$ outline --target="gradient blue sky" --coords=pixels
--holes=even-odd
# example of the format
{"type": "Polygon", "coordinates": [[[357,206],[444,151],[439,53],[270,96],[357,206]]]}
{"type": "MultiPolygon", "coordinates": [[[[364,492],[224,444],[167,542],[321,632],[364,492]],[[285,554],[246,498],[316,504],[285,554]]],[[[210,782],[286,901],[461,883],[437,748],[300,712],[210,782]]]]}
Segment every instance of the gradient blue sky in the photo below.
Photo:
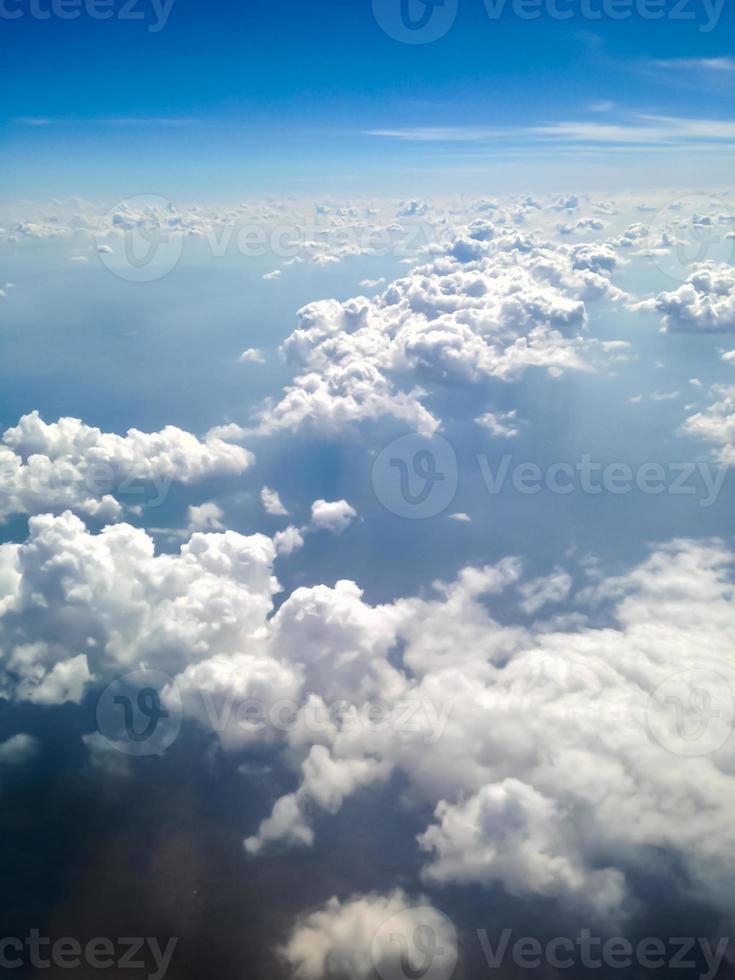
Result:
{"type": "MultiPolygon", "coordinates": [[[[3,200],[71,193],[100,196],[163,191],[172,195],[213,199],[271,191],[360,193],[369,175],[371,192],[456,190],[458,174],[468,190],[487,186],[488,176],[502,189],[593,188],[662,183],[723,183],[731,172],[735,124],[730,121],[735,82],[735,58],[731,57],[735,9],[727,4],[712,30],[703,0],[687,0],[688,19],[586,19],[573,2],[574,17],[559,21],[544,13],[536,20],[520,19],[509,5],[499,20],[490,20],[483,0],[459,0],[456,23],[441,40],[421,45],[400,44],[381,30],[369,0],[208,4],[176,0],[163,30],[148,30],[157,21],[149,0],[138,0],[142,20],[32,18],[27,0],[5,0],[4,10],[22,11],[23,17],[0,19],[5,77],[0,105],[0,149],[4,169],[3,200]]],[[[45,10],[52,0],[35,0],[45,10]]]]}

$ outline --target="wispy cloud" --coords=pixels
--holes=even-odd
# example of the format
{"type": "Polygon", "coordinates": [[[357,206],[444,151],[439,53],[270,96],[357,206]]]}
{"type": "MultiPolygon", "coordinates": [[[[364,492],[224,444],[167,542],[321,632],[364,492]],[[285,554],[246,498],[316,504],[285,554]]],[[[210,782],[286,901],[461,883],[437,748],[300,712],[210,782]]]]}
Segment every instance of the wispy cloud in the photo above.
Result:
{"type": "Polygon", "coordinates": [[[735,72],[735,58],[729,57],[717,57],[713,58],[691,58],[659,59],[650,63],[656,67],[668,69],[678,69],[702,71],[735,72]]]}
{"type": "Polygon", "coordinates": [[[449,143],[461,142],[478,144],[497,143],[511,141],[534,141],[594,144],[633,144],[642,146],[665,145],[719,144],[735,142],[735,120],[706,119],[636,114],[617,122],[607,123],[583,120],[561,121],[545,125],[496,128],[488,127],[408,127],[370,130],[367,135],[389,139],[418,142],[449,143]]]}
{"type": "Polygon", "coordinates": [[[112,116],[83,119],[64,117],[51,118],[41,117],[16,117],[11,121],[18,125],[28,126],[87,125],[123,127],[156,127],[173,128],[200,125],[204,120],[191,117],[154,117],[132,116],[112,116]]]}
{"type": "Polygon", "coordinates": [[[508,135],[513,133],[514,129],[472,127],[403,127],[369,130],[366,135],[407,141],[424,142],[484,142],[495,137],[508,135]]]}

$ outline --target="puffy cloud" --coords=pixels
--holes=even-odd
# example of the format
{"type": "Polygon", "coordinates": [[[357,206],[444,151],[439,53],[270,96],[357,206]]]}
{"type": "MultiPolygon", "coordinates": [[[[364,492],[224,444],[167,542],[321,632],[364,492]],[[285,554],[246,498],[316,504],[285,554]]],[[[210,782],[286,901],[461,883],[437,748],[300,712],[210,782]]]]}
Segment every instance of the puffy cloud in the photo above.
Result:
{"type": "Polygon", "coordinates": [[[572,579],[570,575],[557,568],[551,575],[528,582],[519,587],[519,591],[525,599],[521,604],[521,609],[525,612],[532,615],[548,604],[558,604],[567,598],[571,590],[572,584],[572,579]]]}
{"type": "Polygon", "coordinates": [[[273,516],[288,516],[288,511],[284,506],[277,491],[265,486],[261,490],[261,500],[267,513],[273,516]]]}
{"type": "Polygon", "coordinates": [[[506,413],[499,413],[487,412],[475,419],[475,422],[481,426],[488,429],[495,436],[509,438],[516,437],[519,433],[517,426],[517,409],[506,413]]]}
{"type": "Polygon", "coordinates": [[[304,544],[304,539],[300,530],[294,526],[289,526],[283,530],[276,533],[273,539],[276,550],[279,555],[287,556],[300,549],[304,544]]]}
{"type": "Polygon", "coordinates": [[[188,507],[188,520],[187,524],[189,532],[202,531],[213,531],[224,530],[224,526],[222,522],[224,515],[222,508],[217,504],[213,502],[207,502],[200,505],[192,505],[188,507]]]}
{"type": "Polygon", "coordinates": [[[35,513],[68,509],[105,521],[120,519],[124,509],[116,497],[129,497],[131,506],[138,506],[145,498],[144,483],[151,483],[159,504],[172,480],[188,484],[214,474],[240,474],[250,466],[254,458],[250,452],[210,432],[203,442],[190,433],[170,425],[151,435],[132,428],[125,436],[105,433],[74,418],[64,418],[47,425],[36,411],[20,418],[18,425],[4,431],[0,448],[0,523],[15,513],[35,513]]]}
{"type": "Polygon", "coordinates": [[[373,607],[353,581],[296,589],[273,614],[275,543],[263,535],[195,533],[176,555],[156,555],[149,535],[122,523],[92,535],[76,516],[33,516],[27,542],[0,546],[0,690],[5,697],[48,704],[79,700],[85,688],[142,666],[166,672],[188,718],[233,751],[276,746],[298,779],[259,826],[243,827],[251,856],[280,841],[307,846],[314,840],[314,811],[337,812],[351,793],[400,772],[418,812],[434,815],[416,828],[427,882],[501,886],[514,895],[543,896],[612,921],[636,906],[635,870],[645,860],[647,876],[729,913],[734,899],[735,833],[730,820],[735,753],[731,732],[707,747],[707,754],[689,755],[662,726],[671,705],[651,699],[674,675],[692,677],[690,695],[704,689],[722,726],[732,708],[735,613],[732,552],[720,541],[674,541],[622,575],[605,579],[598,569],[589,586],[570,600],[571,578],[563,569],[526,581],[518,559],[464,571],[426,594],[373,607]],[[293,708],[293,725],[245,725],[237,707],[251,700],[266,709],[286,700],[293,708]],[[544,621],[540,609],[566,602],[564,615],[544,621]],[[491,612],[496,605],[503,609],[502,623],[491,612]]]}
{"type": "Polygon", "coordinates": [[[703,439],[715,446],[717,459],[725,466],[735,466],[735,386],[715,385],[710,391],[715,400],[702,411],[698,412],[687,418],[682,428],[684,433],[703,439]]]}
{"type": "Polygon", "coordinates": [[[330,502],[320,499],[313,503],[311,509],[311,524],[314,529],[325,530],[338,534],[342,533],[353,521],[357,517],[357,513],[351,505],[345,500],[330,502]]]}
{"type": "Polygon", "coordinates": [[[254,348],[248,348],[240,354],[239,361],[242,363],[259,363],[257,364],[265,363],[265,355],[260,349],[254,348]]]}
{"type": "Polygon", "coordinates": [[[506,619],[514,586],[520,586],[518,608],[562,599],[570,584],[558,571],[548,582],[519,583],[517,561],[486,569],[467,569],[455,583],[438,585],[438,598],[410,599],[371,609],[349,583],[341,586],[337,596],[323,587],[295,592],[275,617],[276,656],[300,659],[308,674],[305,687],[325,699],[347,696],[356,707],[377,696],[387,708],[387,724],[371,726],[349,711],[316,738],[300,727],[287,741],[302,757],[300,788],[280,800],[247,847],[253,853],[279,837],[306,845],[313,839],[310,814],[314,805],[333,811],[351,789],[400,769],[416,797],[435,806],[435,819],[417,838],[429,860],[423,873],[432,883],[499,883],[516,895],[545,895],[611,922],[635,908],[635,887],[629,873],[646,856],[647,871],[670,883],[672,859],[683,868],[675,886],[727,911],[731,906],[735,836],[728,817],[735,759],[733,738],[711,747],[709,754],[692,759],[650,734],[652,695],[675,675],[694,671],[694,686],[714,676],[722,687],[713,693],[726,716],[733,688],[732,642],[735,634],[731,553],[720,543],[679,541],[661,548],[628,574],[599,582],[579,597],[579,611],[563,625],[541,622],[528,629],[496,623],[488,613],[486,596],[503,593],[506,619]],[[401,726],[397,706],[409,702],[417,708],[412,725],[401,726]],[[582,610],[589,605],[604,612],[606,626],[592,625],[582,610]],[[397,643],[402,645],[402,669],[393,668],[387,656],[397,643]]]}
{"type": "Polygon", "coordinates": [[[729,265],[719,265],[712,263],[702,263],[676,291],[662,293],[654,300],[645,301],[638,306],[644,309],[653,309],[663,315],[663,327],[668,332],[723,332],[735,330],[735,268],[729,265]]]}
{"type": "Polygon", "coordinates": [[[250,647],[264,628],[278,584],[271,572],[276,550],[271,540],[263,535],[243,536],[230,531],[220,534],[194,534],[177,555],[155,555],[153,542],[145,532],[123,524],[107,527],[98,535],[90,534],[79,519],[68,512],[58,517],[47,515],[30,518],[28,540],[22,544],[1,546],[0,567],[6,568],[0,621],[1,689],[4,695],[46,703],[78,699],[87,680],[101,681],[146,664],[173,675],[191,664],[218,655],[232,655],[250,647]]]}
{"type": "Polygon", "coordinates": [[[440,424],[422,402],[430,386],[437,383],[475,383],[491,377],[512,381],[533,365],[557,374],[567,369],[592,370],[596,359],[605,357],[601,346],[585,336],[586,318],[585,301],[626,298],[611,282],[611,275],[620,261],[610,244],[554,246],[507,229],[499,236],[487,221],[474,221],[446,246],[432,246],[434,261],[395,281],[374,298],[356,297],[343,303],[332,299],[313,303],[299,311],[300,325],[282,345],[283,353],[297,373],[279,401],[267,403],[261,414],[261,431],[309,426],[331,432],[351,423],[391,416],[427,434],[440,424]]]}
{"type": "Polygon", "coordinates": [[[429,929],[438,954],[449,962],[457,958],[457,938],[453,927],[444,916],[422,899],[412,902],[403,891],[397,890],[387,895],[371,894],[353,896],[343,902],[334,896],[322,908],[299,918],[281,952],[298,980],[358,980],[375,976],[376,968],[380,976],[405,976],[407,968],[419,972],[425,968],[425,953],[416,948],[416,934],[420,928],[429,929]]]}
{"type": "Polygon", "coordinates": [[[396,212],[396,217],[419,217],[428,214],[428,207],[427,203],[419,200],[412,199],[401,203],[396,212]]]}
{"type": "Polygon", "coordinates": [[[0,743],[0,767],[22,765],[36,754],[39,748],[39,742],[34,738],[26,734],[17,734],[0,743]]]}
{"type": "Polygon", "coordinates": [[[440,803],[435,810],[436,823],[418,838],[422,848],[434,857],[425,877],[435,882],[488,883],[500,880],[511,894],[532,894],[562,896],[575,895],[602,915],[616,914],[625,898],[625,881],[622,871],[609,868],[597,871],[585,865],[584,859],[577,851],[573,836],[570,841],[566,815],[557,802],[544,796],[532,787],[514,778],[507,778],[500,782],[484,786],[469,799],[456,804],[440,803]]]}

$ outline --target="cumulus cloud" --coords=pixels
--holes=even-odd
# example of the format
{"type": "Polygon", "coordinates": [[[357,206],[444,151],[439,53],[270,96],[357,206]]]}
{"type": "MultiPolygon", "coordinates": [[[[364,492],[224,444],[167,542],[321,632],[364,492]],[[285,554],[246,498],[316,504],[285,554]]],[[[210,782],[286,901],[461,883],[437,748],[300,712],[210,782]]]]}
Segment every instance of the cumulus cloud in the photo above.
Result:
{"type": "Polygon", "coordinates": [[[714,445],[717,458],[725,466],[735,466],[735,386],[715,385],[710,392],[714,399],[704,410],[696,413],[687,418],[682,428],[684,433],[704,440],[714,445]]]}
{"type": "MultiPolygon", "coordinates": [[[[729,634],[734,629],[732,555],[721,543],[680,541],[659,549],[639,567],[587,590],[585,603],[604,604],[611,625],[594,627],[580,610],[575,628],[501,626],[487,613],[486,598],[518,583],[519,563],[464,571],[457,582],[438,586],[438,598],[402,600],[373,610],[343,584],[343,613],[323,586],[317,590],[330,613],[318,612],[307,590],[300,590],[282,606],[273,623],[281,646],[295,621],[307,628],[300,610],[308,600],[316,653],[340,622],[353,624],[336,649],[353,650],[361,632],[364,651],[335,689],[349,692],[355,705],[377,690],[389,706],[407,699],[434,714],[417,712],[411,731],[389,724],[376,731],[348,714],[315,744],[301,732],[290,742],[304,753],[299,789],[282,798],[247,846],[252,854],[279,838],[307,845],[314,837],[309,815],[315,805],[334,812],[348,792],[368,781],[385,780],[389,770],[401,769],[416,795],[435,806],[434,820],[417,838],[428,859],[423,874],[433,883],[499,883],[515,895],[544,895],[609,921],[629,913],[636,901],[628,870],[646,857],[648,870],[668,880],[673,854],[683,869],[675,887],[696,892],[725,911],[731,904],[733,835],[727,818],[735,748],[731,740],[697,761],[678,755],[649,735],[646,718],[650,699],[661,684],[683,671],[712,671],[722,678],[728,698],[733,675],[729,634]],[[403,671],[392,671],[386,654],[397,641],[403,644],[403,671]],[[442,717],[446,723],[436,738],[429,720],[442,717]],[[670,793],[672,779],[680,787],[675,800],[670,793]],[[661,860],[649,864],[654,849],[661,860]]],[[[521,591],[520,609],[559,601],[569,590],[569,579],[556,572],[549,582],[535,581],[521,591]]],[[[326,663],[309,662],[308,690],[327,681],[326,663]]]]}
{"type": "Polygon", "coordinates": [[[277,491],[265,486],[261,490],[261,500],[267,513],[273,516],[288,516],[288,511],[283,504],[277,491]]]}
{"type": "Polygon", "coordinates": [[[496,237],[493,226],[483,220],[472,223],[447,245],[428,247],[437,257],[391,284],[374,298],[356,297],[347,301],[327,300],[310,304],[299,312],[300,325],[282,345],[282,352],[297,372],[280,400],[269,402],[260,415],[261,430],[291,429],[306,425],[328,433],[355,422],[391,416],[426,434],[435,431],[440,423],[423,402],[432,384],[473,384],[492,377],[511,382],[533,365],[557,374],[569,369],[592,370],[605,351],[586,335],[586,302],[627,298],[610,280],[621,260],[610,243],[555,246],[507,228],[496,237]]]}
{"type": "Polygon", "coordinates": [[[240,363],[265,363],[265,355],[260,349],[254,348],[248,348],[243,351],[239,358],[240,363]]]}
{"type": "Polygon", "coordinates": [[[311,509],[311,526],[318,530],[325,530],[339,534],[346,530],[356,517],[357,513],[351,505],[345,500],[330,502],[320,499],[313,503],[311,509]]]}
{"type": "Polygon", "coordinates": [[[421,898],[412,901],[401,889],[386,895],[374,894],[354,895],[343,902],[334,896],[321,908],[298,919],[280,953],[299,980],[358,980],[375,976],[376,968],[380,976],[405,976],[407,969],[419,972],[425,968],[425,953],[416,948],[417,929],[429,929],[438,953],[450,963],[457,958],[457,939],[454,929],[445,917],[421,898]]]}
{"type": "Polygon", "coordinates": [[[517,436],[519,433],[517,426],[517,409],[506,413],[498,413],[488,412],[475,419],[477,424],[487,429],[494,435],[499,437],[510,438],[517,436]]]}
{"type": "Polygon", "coordinates": [[[638,304],[639,308],[654,310],[663,316],[663,329],[668,332],[727,332],[735,330],[735,267],[728,265],[718,265],[714,263],[702,263],[677,290],[660,294],[654,299],[638,304]]]}
{"type": "Polygon", "coordinates": [[[0,743],[0,767],[21,765],[38,753],[39,743],[35,738],[26,734],[17,734],[0,743]]]}
{"type": "Polygon", "coordinates": [[[213,502],[208,502],[200,505],[191,505],[188,509],[188,519],[187,526],[189,532],[202,531],[215,531],[224,530],[224,526],[222,522],[224,515],[222,508],[217,504],[213,502]]]}
{"type": "Polygon", "coordinates": [[[103,432],[74,418],[62,418],[48,425],[36,411],[22,417],[17,425],[4,431],[0,444],[0,523],[13,514],[27,514],[68,509],[105,521],[121,519],[124,507],[117,497],[136,507],[146,500],[145,482],[151,486],[159,504],[172,481],[188,484],[212,475],[243,473],[255,459],[249,451],[210,432],[202,442],[190,433],[170,425],[151,435],[132,428],[123,436],[103,432]]]}
{"type": "Polygon", "coordinates": [[[534,614],[548,604],[558,604],[567,598],[572,588],[572,577],[561,569],[556,569],[551,575],[530,581],[520,586],[519,591],[523,597],[523,602],[519,605],[523,611],[529,614],[534,614]]]}
{"type": "Polygon", "coordinates": [[[276,549],[270,539],[262,535],[243,536],[230,531],[218,534],[195,533],[176,555],[155,555],[153,541],[144,531],[122,524],[107,527],[98,535],[91,534],[77,517],[68,512],[58,517],[43,515],[30,518],[28,541],[0,546],[0,647],[2,654],[1,688],[3,695],[47,703],[78,699],[87,682],[103,680],[147,663],[173,675],[190,663],[246,649],[265,625],[278,584],[271,571],[276,549]]]}
{"type": "Polygon", "coordinates": [[[730,818],[735,741],[723,739],[697,759],[651,735],[651,698],[672,676],[694,671],[697,686],[717,677],[717,710],[724,718],[732,704],[734,615],[733,553],[720,541],[677,541],[659,547],[629,572],[605,579],[598,568],[590,584],[572,600],[570,574],[559,567],[546,577],[525,580],[519,559],[464,570],[452,582],[438,582],[430,594],[372,606],[354,582],[298,588],[273,613],[277,543],[262,535],[195,533],[176,555],[157,555],[147,533],[119,523],[93,535],[69,513],[32,517],[27,542],[0,546],[0,691],[6,697],[49,704],[78,700],[83,689],[143,665],[169,674],[186,716],[234,752],[265,744],[280,748],[298,780],[245,839],[250,855],[282,842],[307,846],[314,841],[314,811],[336,812],[355,790],[401,773],[419,810],[434,817],[416,832],[427,882],[500,885],[514,895],[543,896],[612,921],[636,907],[634,868],[645,860],[648,875],[727,912],[733,905],[735,835],[730,818]],[[293,704],[293,725],[243,727],[231,703],[293,704]],[[538,614],[565,602],[573,612],[547,621],[538,614]],[[503,607],[502,624],[490,612],[495,601],[503,607]]]}
{"type": "Polygon", "coordinates": [[[276,533],[273,539],[276,550],[279,555],[287,556],[300,549],[304,544],[304,539],[300,530],[294,526],[290,526],[276,533]]]}

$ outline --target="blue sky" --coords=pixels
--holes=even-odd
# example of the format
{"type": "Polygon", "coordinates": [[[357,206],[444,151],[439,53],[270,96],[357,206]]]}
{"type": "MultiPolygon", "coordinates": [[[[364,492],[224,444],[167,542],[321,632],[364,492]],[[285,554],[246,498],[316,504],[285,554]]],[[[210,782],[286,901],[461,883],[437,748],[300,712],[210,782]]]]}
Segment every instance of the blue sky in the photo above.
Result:
{"type": "MultiPolygon", "coordinates": [[[[524,975],[519,961],[493,969],[484,955],[506,929],[541,940],[593,931],[599,939],[701,936],[681,980],[732,980],[735,921],[735,525],[735,112],[735,8],[718,0],[266,0],[260,3],[144,0],[0,0],[4,68],[0,107],[0,796],[3,807],[1,937],[49,932],[85,940],[147,933],[180,943],[167,980],[409,980],[484,980],[524,975]],[[449,959],[407,972],[405,954],[431,935],[449,959]],[[251,707],[264,710],[264,727],[251,728],[251,707]]],[[[641,959],[612,973],[624,980],[653,975],[641,959]]],[[[588,980],[587,963],[574,963],[566,978],[588,980]]]]}
{"type": "Polygon", "coordinates": [[[482,0],[459,0],[454,26],[432,44],[402,44],[386,34],[367,1],[295,3],[201,5],[190,0],[176,0],[164,15],[145,0],[132,9],[141,20],[95,20],[82,7],[76,20],[34,19],[28,0],[7,0],[6,8],[24,15],[0,22],[5,39],[1,132],[6,199],[45,190],[60,194],[151,192],[165,185],[169,193],[223,198],[248,192],[321,191],[335,183],[349,191],[370,175],[373,190],[448,189],[459,171],[470,188],[491,175],[499,183],[532,185],[610,187],[610,156],[620,163],[626,181],[659,182],[662,158],[673,185],[686,183],[688,175],[722,184],[728,171],[735,132],[730,120],[735,73],[730,43],[735,15],[731,5],[716,10],[702,0],[666,1],[664,20],[645,20],[633,5],[626,20],[588,19],[577,2],[571,19],[555,20],[545,0],[536,20],[523,19],[509,1],[500,18],[492,20],[482,0]],[[704,133],[692,129],[693,119],[712,122],[704,133]],[[710,144],[706,156],[692,151],[691,142],[710,144]],[[547,165],[539,175],[539,149],[547,165]]]}

